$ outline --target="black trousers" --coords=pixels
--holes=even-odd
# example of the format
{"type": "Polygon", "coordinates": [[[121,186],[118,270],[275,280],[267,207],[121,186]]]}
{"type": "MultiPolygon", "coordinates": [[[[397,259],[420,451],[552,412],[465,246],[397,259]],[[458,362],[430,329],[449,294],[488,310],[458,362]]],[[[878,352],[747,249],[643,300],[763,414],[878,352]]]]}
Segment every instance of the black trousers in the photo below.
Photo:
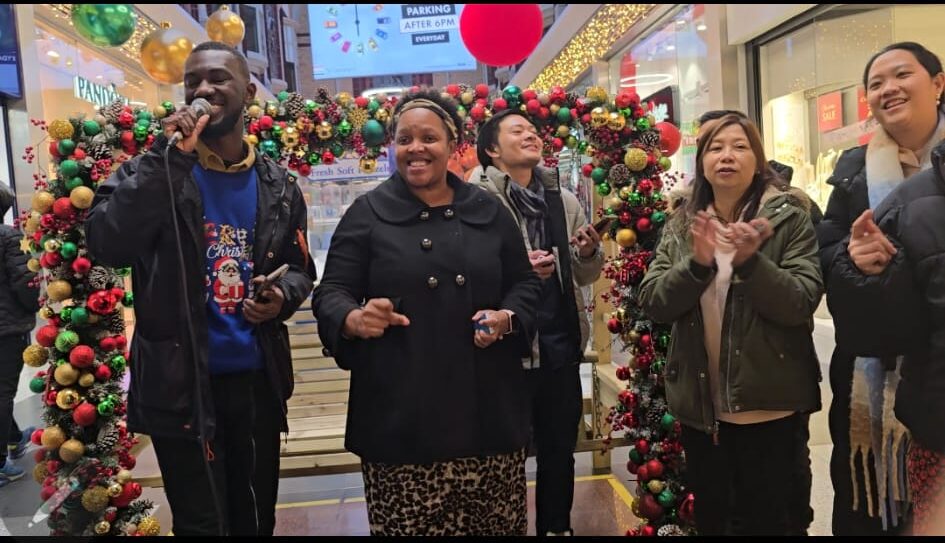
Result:
{"type": "Polygon", "coordinates": [[[268,379],[262,378],[257,380],[254,388],[256,415],[253,433],[256,449],[256,460],[252,483],[256,499],[256,506],[258,522],[258,535],[265,536],[273,535],[275,524],[275,510],[278,494],[280,459],[280,444],[282,421],[282,411],[280,402],[273,393],[268,379]]]}
{"type": "Polygon", "coordinates": [[[7,457],[7,443],[19,442],[21,438],[21,432],[13,416],[14,399],[17,391],[21,371],[23,367],[22,353],[28,344],[28,335],[21,335],[0,337],[0,437],[0,460],[1,466],[7,457]],[[9,434],[4,433],[8,428],[9,434]]]}
{"type": "Polygon", "coordinates": [[[570,364],[559,368],[540,368],[532,371],[533,386],[532,421],[533,442],[537,450],[536,513],[536,533],[541,536],[548,532],[560,533],[571,529],[570,516],[574,493],[574,454],[577,438],[578,425],[582,412],[582,394],[578,364],[570,364]]]}
{"type": "Polygon", "coordinates": [[[257,535],[257,516],[255,499],[251,482],[255,464],[255,446],[253,437],[256,398],[254,390],[256,380],[266,380],[263,372],[244,372],[235,374],[212,376],[210,380],[216,418],[216,431],[209,443],[209,450],[205,451],[197,440],[191,439],[152,437],[168,500],[173,517],[173,533],[178,536],[220,535],[220,525],[226,535],[253,536],[257,535]],[[204,459],[205,455],[209,458],[209,466],[216,489],[217,502],[215,506],[204,459]]]}
{"type": "Polygon", "coordinates": [[[689,427],[683,427],[681,440],[686,456],[685,478],[687,486],[695,495],[696,526],[700,535],[731,535],[734,531],[741,535],[787,535],[791,534],[789,507],[794,484],[797,449],[797,427],[804,417],[795,414],[785,418],[769,422],[747,425],[719,423],[718,444],[713,443],[713,436],[689,427]],[[736,518],[738,522],[737,531],[732,527],[736,518]]]}
{"type": "Polygon", "coordinates": [[[793,483],[789,494],[788,519],[789,535],[806,535],[815,515],[811,505],[812,474],[809,444],[810,434],[809,423],[810,413],[799,413],[797,423],[795,427],[795,449],[793,483]]]}

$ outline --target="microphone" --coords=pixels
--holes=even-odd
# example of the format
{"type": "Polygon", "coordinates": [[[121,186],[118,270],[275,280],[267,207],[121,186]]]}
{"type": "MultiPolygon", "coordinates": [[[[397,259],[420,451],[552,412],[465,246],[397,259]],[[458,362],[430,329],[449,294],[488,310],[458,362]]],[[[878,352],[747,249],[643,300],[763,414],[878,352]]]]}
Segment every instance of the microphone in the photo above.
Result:
{"type": "MultiPolygon", "coordinates": [[[[211,114],[211,105],[205,98],[195,98],[188,106],[193,109],[198,119],[204,115],[208,115],[211,114]]],[[[184,136],[180,130],[176,130],[168,141],[168,147],[171,147],[177,144],[184,136]]]]}

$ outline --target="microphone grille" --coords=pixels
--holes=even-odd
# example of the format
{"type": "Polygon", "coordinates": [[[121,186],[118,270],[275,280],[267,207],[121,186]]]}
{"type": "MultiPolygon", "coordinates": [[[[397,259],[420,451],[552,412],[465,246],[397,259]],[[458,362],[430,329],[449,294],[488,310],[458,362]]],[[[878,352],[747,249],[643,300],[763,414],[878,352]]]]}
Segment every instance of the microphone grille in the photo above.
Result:
{"type": "Polygon", "coordinates": [[[198,116],[207,115],[211,114],[211,105],[206,99],[202,98],[195,98],[190,105],[198,114],[198,116]]]}

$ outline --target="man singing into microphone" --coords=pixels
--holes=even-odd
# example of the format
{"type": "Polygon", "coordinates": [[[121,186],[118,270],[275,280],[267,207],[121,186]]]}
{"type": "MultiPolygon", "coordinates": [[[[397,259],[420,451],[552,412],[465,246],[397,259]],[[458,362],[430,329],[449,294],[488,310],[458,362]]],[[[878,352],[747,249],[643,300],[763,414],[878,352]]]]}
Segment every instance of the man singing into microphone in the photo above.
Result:
{"type": "Polygon", "coordinates": [[[125,163],[99,188],[85,226],[89,250],[98,261],[117,267],[132,266],[136,325],[131,352],[131,381],[128,399],[128,429],[151,435],[172,513],[174,535],[272,535],[277,491],[280,431],[287,431],[286,402],[292,391],[293,377],[287,332],[282,324],[311,293],[315,272],[306,247],[306,209],[301,190],[284,169],[243,141],[243,111],[255,95],[246,60],[237,50],[218,42],[198,44],[186,62],[184,82],[187,105],[165,119],[164,133],[147,153],[125,163]],[[284,263],[290,269],[271,286],[257,293],[253,286],[284,263]]]}

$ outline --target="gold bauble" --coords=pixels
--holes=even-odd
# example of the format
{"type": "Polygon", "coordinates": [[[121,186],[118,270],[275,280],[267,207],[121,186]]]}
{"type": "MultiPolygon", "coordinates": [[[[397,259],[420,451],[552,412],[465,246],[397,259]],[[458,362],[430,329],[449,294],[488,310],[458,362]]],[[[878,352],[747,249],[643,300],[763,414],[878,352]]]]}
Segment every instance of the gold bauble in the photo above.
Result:
{"type": "Polygon", "coordinates": [[[39,314],[42,318],[47,320],[55,316],[55,312],[51,307],[45,306],[40,309],[39,314]]]}
{"type": "Polygon", "coordinates": [[[379,108],[375,114],[375,119],[382,123],[386,123],[389,119],[389,111],[383,108],[379,108]]]}
{"type": "Polygon", "coordinates": [[[247,108],[247,114],[252,118],[257,119],[261,117],[263,113],[262,109],[259,105],[253,104],[247,108]]]}
{"type": "Polygon", "coordinates": [[[111,529],[111,526],[109,522],[105,520],[103,520],[95,524],[95,533],[98,535],[105,535],[109,533],[111,529]]]}
{"type": "Polygon", "coordinates": [[[143,40],[140,51],[140,58],[142,66],[149,76],[159,83],[170,84],[177,84],[183,81],[185,63],[194,46],[190,39],[181,31],[170,28],[169,23],[162,23],[162,28],[154,31],[143,40]]]}
{"type": "Polygon", "coordinates": [[[160,523],[153,517],[149,516],[141,519],[138,523],[138,532],[145,536],[156,536],[160,535],[160,523]]]}
{"type": "Polygon", "coordinates": [[[324,140],[330,139],[332,135],[333,129],[332,125],[327,121],[323,121],[316,126],[316,132],[319,139],[324,140]]]}
{"type": "Polygon", "coordinates": [[[600,107],[594,107],[591,112],[591,126],[594,128],[598,128],[607,124],[608,120],[608,113],[604,108],[600,107]]]}
{"type": "Polygon", "coordinates": [[[109,124],[109,122],[107,118],[102,114],[100,113],[96,113],[98,114],[94,115],[93,120],[101,126],[105,126],[105,125],[109,124]]]}
{"type": "Polygon", "coordinates": [[[65,363],[60,365],[55,369],[54,374],[55,381],[62,386],[68,386],[77,382],[80,376],[78,370],[69,363],[65,363]]]}
{"type": "Polygon", "coordinates": [[[33,196],[31,202],[31,206],[33,210],[41,214],[49,212],[53,205],[55,198],[52,194],[46,191],[38,191],[33,196]]]}
{"type": "Polygon", "coordinates": [[[42,267],[39,260],[35,259],[30,259],[27,263],[27,267],[31,272],[36,273],[40,271],[42,267]]]}
{"type": "Polygon", "coordinates": [[[242,41],[245,34],[245,25],[239,15],[229,10],[228,6],[224,4],[207,19],[206,26],[207,33],[211,40],[221,42],[234,47],[238,46],[242,41]]]}
{"type": "Polygon", "coordinates": [[[47,349],[40,345],[33,344],[27,347],[23,352],[22,357],[25,364],[31,367],[39,367],[46,363],[48,358],[47,349]]]}
{"type": "Polygon", "coordinates": [[[44,429],[41,438],[41,443],[44,448],[51,450],[58,449],[66,440],[65,434],[61,428],[57,426],[52,426],[44,429]]]}
{"type": "Polygon", "coordinates": [[[123,488],[122,484],[116,483],[109,484],[107,491],[108,496],[113,497],[117,497],[122,494],[123,488]]]}
{"type": "Polygon", "coordinates": [[[80,375],[78,379],[78,384],[82,387],[87,388],[93,386],[95,382],[95,377],[92,373],[86,372],[80,375]]]}
{"type": "Polygon", "coordinates": [[[639,332],[638,332],[634,330],[628,333],[628,339],[631,343],[635,344],[639,341],[641,336],[640,336],[639,332]]]}
{"type": "Polygon", "coordinates": [[[78,186],[71,191],[69,196],[71,204],[76,208],[82,210],[90,208],[94,197],[94,191],[88,187],[84,186],[78,186]]]}
{"type": "Polygon", "coordinates": [[[266,114],[272,117],[277,117],[279,113],[278,105],[274,102],[268,102],[264,110],[266,114]]]}
{"type": "Polygon", "coordinates": [[[549,106],[549,110],[552,115],[557,115],[558,111],[560,110],[560,106],[557,104],[551,104],[553,105],[549,106]]]}
{"type": "Polygon", "coordinates": [[[254,146],[258,145],[259,141],[257,136],[253,134],[252,134],[245,136],[245,141],[250,145],[254,146]]]}
{"type": "Polygon", "coordinates": [[[635,148],[630,148],[626,153],[624,159],[625,165],[632,171],[636,172],[641,171],[646,168],[648,158],[646,153],[643,149],[635,148]]]}
{"type": "Polygon", "coordinates": [[[70,410],[76,407],[81,402],[81,397],[77,391],[71,388],[67,388],[59,391],[56,396],[56,403],[59,408],[65,410],[70,410]]]}
{"type": "Polygon", "coordinates": [[[58,119],[51,122],[48,126],[48,135],[55,140],[71,139],[74,134],[74,128],[70,121],[58,119]]]}
{"type": "Polygon", "coordinates": [[[359,162],[359,167],[360,171],[370,174],[375,172],[377,167],[377,163],[376,159],[368,157],[362,157],[359,162]]]}
{"type": "Polygon", "coordinates": [[[167,116],[167,109],[162,106],[157,106],[152,109],[152,114],[154,118],[160,120],[167,116]]]}
{"type": "Polygon", "coordinates": [[[627,248],[634,246],[637,238],[636,234],[632,229],[628,228],[622,228],[617,231],[616,238],[617,243],[622,247],[627,248]]]}
{"type": "Polygon", "coordinates": [[[71,297],[72,293],[71,285],[66,280],[56,280],[47,285],[47,294],[50,300],[54,302],[60,302],[71,297]]]}
{"type": "Polygon", "coordinates": [[[615,196],[612,196],[607,199],[605,206],[606,207],[616,211],[620,210],[624,204],[623,200],[619,197],[615,196]]]}
{"type": "Polygon", "coordinates": [[[341,105],[346,107],[351,103],[352,99],[350,93],[343,91],[338,93],[336,97],[336,102],[341,105]]]}
{"type": "Polygon", "coordinates": [[[41,225],[40,221],[42,216],[35,212],[31,213],[27,220],[24,224],[24,232],[31,235],[37,231],[41,225]]]}
{"type": "Polygon", "coordinates": [[[469,91],[461,93],[461,100],[462,104],[467,105],[471,104],[474,100],[475,96],[473,92],[469,91]]]}
{"type": "Polygon", "coordinates": [[[281,138],[283,145],[287,148],[292,148],[296,147],[299,143],[300,139],[300,135],[298,131],[295,127],[291,126],[287,126],[283,131],[281,138]]]}
{"type": "Polygon", "coordinates": [[[46,252],[51,252],[49,253],[57,252],[61,247],[61,242],[56,239],[49,239],[44,243],[43,248],[46,252]]]}
{"type": "Polygon", "coordinates": [[[84,456],[85,451],[85,447],[83,443],[76,439],[69,439],[60,446],[59,453],[60,458],[65,462],[70,464],[76,462],[84,456]]]}
{"type": "Polygon", "coordinates": [[[40,462],[34,466],[32,473],[34,479],[38,484],[42,484],[45,479],[49,474],[46,466],[46,462],[40,462]]]}
{"type": "Polygon", "coordinates": [[[595,102],[602,103],[606,103],[608,100],[608,94],[604,88],[600,87],[589,87],[586,92],[586,96],[590,99],[595,102]]]}
{"type": "Polygon", "coordinates": [[[558,137],[563,138],[567,138],[570,134],[570,128],[566,125],[560,125],[558,128],[556,133],[558,137]]]}
{"type": "Polygon", "coordinates": [[[116,476],[116,480],[122,485],[126,483],[131,481],[132,477],[132,473],[126,469],[120,469],[116,476]]]}
{"type": "Polygon", "coordinates": [[[647,484],[647,488],[650,492],[654,494],[658,494],[664,490],[665,486],[663,481],[656,479],[652,479],[647,484]]]}
{"type": "Polygon", "coordinates": [[[633,192],[632,188],[628,186],[624,186],[619,189],[618,194],[619,198],[623,201],[629,200],[633,192]]]}
{"type": "Polygon", "coordinates": [[[106,491],[106,489],[100,486],[95,486],[85,490],[82,494],[81,501],[83,508],[89,512],[96,513],[105,509],[109,503],[109,497],[106,491]]]}
{"type": "Polygon", "coordinates": [[[607,125],[611,130],[616,131],[621,131],[626,125],[626,119],[621,113],[617,112],[611,112],[608,117],[607,125]]]}
{"type": "Polygon", "coordinates": [[[632,513],[638,518],[643,518],[639,509],[639,500],[635,499],[636,498],[631,498],[631,504],[630,508],[632,513]]]}

